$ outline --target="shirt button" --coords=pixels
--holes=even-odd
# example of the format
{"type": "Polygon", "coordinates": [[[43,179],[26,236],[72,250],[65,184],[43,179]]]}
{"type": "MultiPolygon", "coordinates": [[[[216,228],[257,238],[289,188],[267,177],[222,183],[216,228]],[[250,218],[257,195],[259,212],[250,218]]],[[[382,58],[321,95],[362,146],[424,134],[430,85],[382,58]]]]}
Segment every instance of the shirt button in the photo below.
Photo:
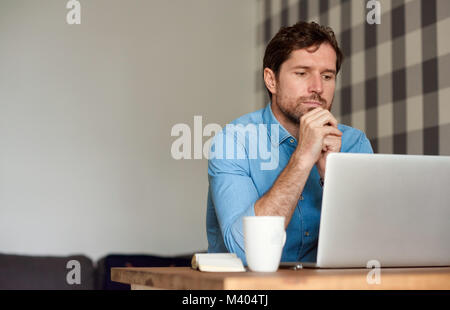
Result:
{"type": "Polygon", "coordinates": [[[294,143],[294,139],[291,138],[289,141],[291,142],[289,143],[294,143]]]}
{"type": "Polygon", "coordinates": [[[305,200],[304,199],[303,195],[301,193],[300,200],[301,201],[305,200]]]}
{"type": "Polygon", "coordinates": [[[305,233],[305,236],[309,236],[309,232],[307,230],[305,233]]]}

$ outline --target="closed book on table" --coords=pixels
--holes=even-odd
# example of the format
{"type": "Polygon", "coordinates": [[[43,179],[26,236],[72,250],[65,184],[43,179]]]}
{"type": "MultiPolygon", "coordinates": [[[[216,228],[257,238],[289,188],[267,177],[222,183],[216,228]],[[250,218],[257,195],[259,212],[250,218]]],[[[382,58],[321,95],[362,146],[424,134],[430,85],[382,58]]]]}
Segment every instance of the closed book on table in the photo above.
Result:
{"type": "Polygon", "coordinates": [[[197,269],[204,272],[244,272],[246,271],[240,258],[236,254],[232,253],[199,253],[194,255],[192,259],[192,268],[197,269]]]}

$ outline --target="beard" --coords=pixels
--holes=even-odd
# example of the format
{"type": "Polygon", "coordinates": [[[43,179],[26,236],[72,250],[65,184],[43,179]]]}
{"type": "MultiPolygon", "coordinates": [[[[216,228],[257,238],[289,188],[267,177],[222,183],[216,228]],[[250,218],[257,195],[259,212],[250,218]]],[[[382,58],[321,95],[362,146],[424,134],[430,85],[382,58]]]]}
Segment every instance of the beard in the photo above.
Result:
{"type": "MultiPolygon", "coordinates": [[[[293,106],[288,105],[290,104],[285,104],[281,102],[278,105],[282,113],[291,121],[296,124],[300,124],[300,118],[305,114],[311,111],[317,107],[306,107],[301,104],[309,101],[317,101],[321,103],[321,108],[327,108],[327,101],[318,94],[313,95],[308,97],[300,97],[293,106]]],[[[332,110],[331,109],[332,102],[328,109],[328,110],[332,110]]]]}

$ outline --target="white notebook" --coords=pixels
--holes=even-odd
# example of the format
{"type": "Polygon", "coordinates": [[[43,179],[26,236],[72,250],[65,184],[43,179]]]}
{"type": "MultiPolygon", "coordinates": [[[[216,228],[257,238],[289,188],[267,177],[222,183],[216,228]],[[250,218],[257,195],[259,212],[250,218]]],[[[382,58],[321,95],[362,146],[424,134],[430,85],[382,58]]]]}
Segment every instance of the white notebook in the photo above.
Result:
{"type": "Polygon", "coordinates": [[[240,258],[236,254],[232,253],[199,253],[194,255],[191,262],[193,269],[197,269],[203,272],[244,272],[246,271],[240,258]]]}

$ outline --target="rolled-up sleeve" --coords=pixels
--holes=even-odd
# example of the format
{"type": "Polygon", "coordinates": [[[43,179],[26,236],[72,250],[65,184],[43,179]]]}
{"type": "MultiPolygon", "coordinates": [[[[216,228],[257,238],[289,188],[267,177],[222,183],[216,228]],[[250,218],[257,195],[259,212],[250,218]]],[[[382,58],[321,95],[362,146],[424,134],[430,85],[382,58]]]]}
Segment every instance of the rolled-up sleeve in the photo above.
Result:
{"type": "Polygon", "coordinates": [[[259,197],[256,188],[250,175],[249,163],[246,150],[244,145],[238,142],[234,135],[228,135],[221,131],[214,139],[211,146],[211,153],[208,165],[208,178],[211,192],[211,196],[217,218],[224,241],[224,243],[229,252],[236,253],[245,263],[245,257],[243,227],[243,222],[242,220],[244,216],[254,216],[254,204],[259,197]],[[218,143],[234,145],[236,153],[241,152],[246,155],[244,159],[236,159],[235,155],[232,159],[226,159],[226,153],[218,155],[216,147],[218,143]]]}

